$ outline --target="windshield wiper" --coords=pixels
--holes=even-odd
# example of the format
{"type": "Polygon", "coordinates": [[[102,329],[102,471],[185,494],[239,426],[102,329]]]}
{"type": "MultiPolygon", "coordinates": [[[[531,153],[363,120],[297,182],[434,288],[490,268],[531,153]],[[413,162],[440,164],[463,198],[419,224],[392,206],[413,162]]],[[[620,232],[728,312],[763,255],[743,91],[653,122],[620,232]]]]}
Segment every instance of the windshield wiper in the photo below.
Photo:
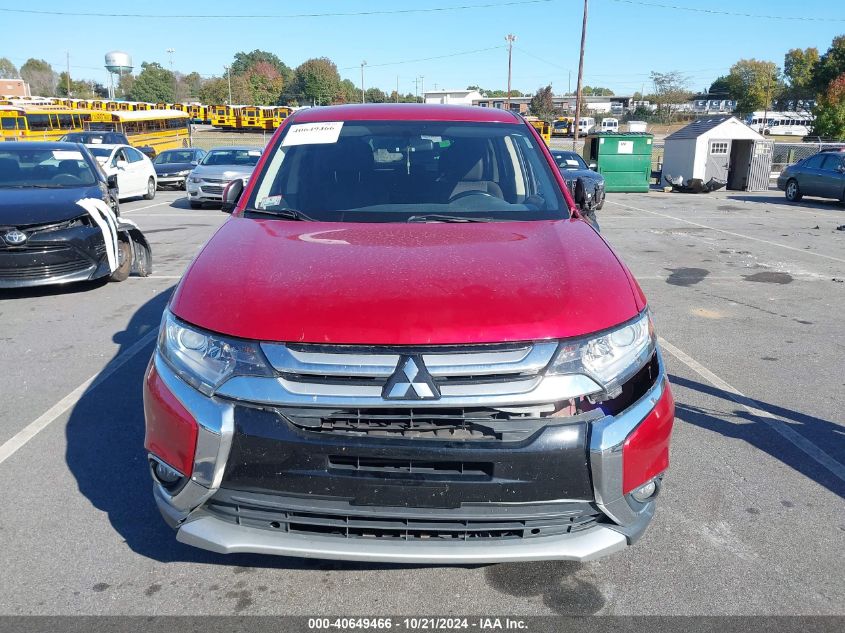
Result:
{"type": "Polygon", "coordinates": [[[433,222],[456,223],[491,222],[497,221],[491,218],[482,217],[460,216],[433,214],[421,214],[410,216],[407,221],[409,223],[420,223],[433,222]]]}
{"type": "Polygon", "coordinates": [[[247,208],[244,213],[257,214],[286,219],[301,221],[309,221],[316,222],[316,220],[298,210],[292,208],[266,209],[247,208]]]}

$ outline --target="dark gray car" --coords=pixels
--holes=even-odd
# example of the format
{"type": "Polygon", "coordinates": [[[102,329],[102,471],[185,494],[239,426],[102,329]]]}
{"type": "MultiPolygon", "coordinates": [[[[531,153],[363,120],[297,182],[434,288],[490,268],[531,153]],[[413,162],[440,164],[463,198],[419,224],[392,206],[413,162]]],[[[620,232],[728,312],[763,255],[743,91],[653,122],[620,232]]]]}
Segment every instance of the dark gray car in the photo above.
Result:
{"type": "Polygon", "coordinates": [[[596,171],[584,161],[582,157],[573,151],[549,150],[553,157],[576,202],[587,218],[598,230],[598,223],[594,213],[602,208],[605,200],[605,181],[603,175],[596,171]]]}
{"type": "Polygon", "coordinates": [[[788,200],[796,203],[804,196],[812,196],[837,199],[845,203],[845,150],[821,152],[787,167],[780,175],[777,182],[778,188],[784,191],[788,200]]]}

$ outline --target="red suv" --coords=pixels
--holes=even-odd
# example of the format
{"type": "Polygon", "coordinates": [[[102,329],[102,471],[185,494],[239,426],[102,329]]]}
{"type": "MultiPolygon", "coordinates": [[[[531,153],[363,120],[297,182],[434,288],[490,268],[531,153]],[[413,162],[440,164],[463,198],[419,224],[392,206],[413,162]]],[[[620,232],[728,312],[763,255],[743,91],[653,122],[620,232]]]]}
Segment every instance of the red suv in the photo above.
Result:
{"type": "Polygon", "coordinates": [[[324,107],[298,111],[277,132],[248,182],[233,181],[224,193],[224,209],[233,213],[188,268],[163,317],[158,345],[145,376],[146,441],[157,504],[179,541],[218,552],[251,552],[334,559],[428,563],[471,563],[551,559],[589,560],[624,549],[642,535],[652,517],[667,459],[675,408],[644,295],[631,274],[598,233],[580,215],[544,142],[522,118],[498,109],[413,104],[324,107]]]}

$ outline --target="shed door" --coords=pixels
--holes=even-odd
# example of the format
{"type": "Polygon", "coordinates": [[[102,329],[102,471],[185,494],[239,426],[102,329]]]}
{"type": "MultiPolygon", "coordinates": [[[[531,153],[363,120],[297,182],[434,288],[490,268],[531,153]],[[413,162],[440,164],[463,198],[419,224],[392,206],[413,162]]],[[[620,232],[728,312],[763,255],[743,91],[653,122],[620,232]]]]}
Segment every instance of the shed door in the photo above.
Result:
{"type": "Polygon", "coordinates": [[[727,182],[730,158],[731,141],[726,139],[720,140],[714,139],[708,141],[704,181],[706,182],[713,178],[723,182],[727,182]]]}
{"type": "Polygon", "coordinates": [[[753,145],[746,191],[764,191],[768,190],[773,158],[773,141],[755,141],[753,145]]]}

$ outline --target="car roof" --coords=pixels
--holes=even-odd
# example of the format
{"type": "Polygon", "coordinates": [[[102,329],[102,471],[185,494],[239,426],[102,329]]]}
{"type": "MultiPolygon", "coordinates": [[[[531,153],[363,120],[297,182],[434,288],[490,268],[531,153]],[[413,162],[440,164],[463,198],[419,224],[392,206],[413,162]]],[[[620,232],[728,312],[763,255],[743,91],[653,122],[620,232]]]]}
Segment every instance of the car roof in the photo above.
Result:
{"type": "Polygon", "coordinates": [[[80,143],[74,142],[63,142],[57,141],[53,142],[49,141],[28,141],[24,143],[4,143],[0,144],[0,148],[6,149],[7,148],[12,149],[16,147],[20,147],[25,149],[42,150],[48,149],[65,150],[74,150],[78,151],[80,147],[80,143]]]}
{"type": "Polygon", "coordinates": [[[522,120],[514,114],[503,109],[486,107],[433,104],[347,104],[347,105],[316,107],[298,111],[293,115],[295,123],[335,121],[377,120],[416,121],[414,120],[457,122],[518,123],[522,120]]]}
{"type": "Polygon", "coordinates": [[[92,143],[90,144],[85,144],[86,147],[93,148],[103,148],[113,150],[117,148],[121,148],[130,147],[129,145],[123,144],[118,144],[96,143],[92,143]]]}
{"type": "Polygon", "coordinates": [[[263,148],[254,146],[219,146],[211,149],[209,152],[218,151],[251,150],[252,151],[256,150],[263,152],[263,148]]]}

